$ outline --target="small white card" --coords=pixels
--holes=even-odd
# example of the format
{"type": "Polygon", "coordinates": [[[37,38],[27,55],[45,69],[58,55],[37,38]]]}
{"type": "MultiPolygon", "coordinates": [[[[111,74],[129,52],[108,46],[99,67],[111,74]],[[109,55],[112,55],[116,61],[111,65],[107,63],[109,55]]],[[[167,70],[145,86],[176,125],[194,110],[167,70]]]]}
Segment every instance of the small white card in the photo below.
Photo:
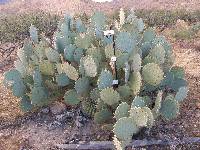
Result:
{"type": "Polygon", "coordinates": [[[104,36],[110,35],[114,35],[114,30],[105,30],[107,31],[102,31],[104,32],[104,36]]]}
{"type": "Polygon", "coordinates": [[[111,59],[112,62],[116,62],[116,60],[117,60],[115,56],[112,56],[111,59]]]}
{"type": "Polygon", "coordinates": [[[113,80],[113,85],[118,85],[118,80],[113,80]]]}

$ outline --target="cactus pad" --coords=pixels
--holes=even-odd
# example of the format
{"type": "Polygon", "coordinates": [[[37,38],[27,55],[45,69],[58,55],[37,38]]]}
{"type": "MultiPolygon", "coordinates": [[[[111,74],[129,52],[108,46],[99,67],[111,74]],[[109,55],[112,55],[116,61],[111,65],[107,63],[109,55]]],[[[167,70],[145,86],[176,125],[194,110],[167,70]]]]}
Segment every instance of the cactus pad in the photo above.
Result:
{"type": "Polygon", "coordinates": [[[104,102],[105,103],[109,105],[112,105],[118,103],[120,99],[120,97],[119,93],[112,88],[105,88],[107,89],[103,89],[100,93],[100,97],[104,102]]]}
{"type": "Polygon", "coordinates": [[[171,120],[175,118],[176,118],[179,113],[179,105],[177,101],[175,100],[173,95],[168,95],[162,103],[160,111],[162,116],[167,120],[171,120]]]}
{"type": "Polygon", "coordinates": [[[100,97],[100,92],[98,88],[94,88],[90,93],[90,97],[93,101],[97,102],[97,101],[100,97]]]}
{"type": "Polygon", "coordinates": [[[55,71],[55,67],[54,64],[51,63],[47,60],[42,60],[44,61],[40,62],[39,67],[40,70],[43,75],[48,75],[53,76],[55,71]]]}
{"type": "Polygon", "coordinates": [[[77,93],[81,95],[84,94],[88,93],[89,89],[89,79],[86,77],[81,77],[83,78],[79,78],[75,83],[75,89],[77,92],[77,93]]]}
{"type": "Polygon", "coordinates": [[[104,123],[109,120],[112,119],[112,112],[107,109],[103,109],[99,111],[97,111],[94,115],[94,122],[100,124],[104,123]]]}
{"type": "Polygon", "coordinates": [[[114,118],[115,116],[116,120],[118,120],[123,117],[128,117],[129,113],[130,106],[125,102],[123,102],[120,104],[119,105],[115,111],[114,118]]]}
{"type": "Polygon", "coordinates": [[[73,56],[74,56],[74,61],[77,61],[75,62],[80,63],[80,60],[84,53],[84,49],[80,48],[76,48],[78,49],[75,49],[73,56]]]}
{"type": "Polygon", "coordinates": [[[117,49],[121,50],[122,52],[131,53],[133,49],[134,49],[136,45],[136,41],[135,40],[131,35],[130,33],[125,32],[121,32],[117,37],[115,43],[116,41],[116,45],[117,49]]]}
{"type": "Polygon", "coordinates": [[[98,81],[97,85],[98,83],[98,87],[100,90],[108,87],[111,87],[113,82],[113,78],[111,72],[107,70],[102,70],[102,71],[99,77],[98,81]]]}
{"type": "Polygon", "coordinates": [[[141,57],[138,53],[134,55],[130,58],[132,59],[129,58],[130,62],[131,60],[131,66],[130,64],[131,68],[131,71],[137,72],[141,70],[141,64],[142,62],[141,57]]]}
{"type": "Polygon", "coordinates": [[[48,96],[48,94],[45,88],[43,87],[34,87],[32,90],[31,100],[32,104],[33,105],[37,106],[41,106],[45,103],[46,103],[48,96]]]}
{"type": "Polygon", "coordinates": [[[86,75],[90,77],[95,77],[97,74],[97,66],[94,60],[91,56],[86,56],[83,60],[83,64],[85,72],[86,75]]]}
{"type": "Polygon", "coordinates": [[[179,88],[179,89],[175,96],[175,100],[177,100],[179,102],[183,101],[187,96],[188,91],[188,87],[183,87],[179,88]]]}
{"type": "Polygon", "coordinates": [[[143,108],[135,107],[131,107],[130,112],[130,116],[134,121],[138,127],[143,127],[147,126],[148,120],[148,114],[143,108]]]}
{"type": "Polygon", "coordinates": [[[142,74],[144,81],[149,84],[155,86],[159,84],[160,84],[163,79],[164,72],[161,69],[157,64],[153,63],[150,63],[148,64],[143,67],[142,74]]]}
{"type": "Polygon", "coordinates": [[[133,134],[135,134],[139,132],[139,128],[136,125],[136,124],[132,118],[128,117],[122,117],[124,118],[120,118],[116,123],[114,126],[114,127],[113,131],[117,138],[120,140],[124,141],[129,140],[131,139],[133,134]]]}
{"type": "Polygon", "coordinates": [[[30,98],[26,95],[25,95],[21,98],[20,103],[20,107],[23,112],[28,112],[32,110],[33,108],[33,104],[32,106],[30,98]]]}
{"type": "Polygon", "coordinates": [[[146,105],[145,101],[143,97],[136,96],[133,100],[131,106],[132,107],[145,107],[146,105]]]}
{"type": "Polygon", "coordinates": [[[129,86],[132,91],[133,95],[137,95],[140,91],[140,89],[142,85],[142,80],[140,72],[133,72],[130,77],[129,86]]]}
{"type": "Polygon", "coordinates": [[[64,50],[64,56],[65,60],[72,61],[74,61],[74,52],[76,48],[77,47],[71,44],[69,45],[67,45],[64,50]]]}
{"type": "Polygon", "coordinates": [[[36,28],[32,25],[31,25],[29,29],[30,36],[33,42],[38,43],[38,32],[36,28]]]}
{"type": "Polygon", "coordinates": [[[45,51],[46,56],[50,62],[59,62],[60,60],[60,56],[58,52],[50,48],[46,48],[45,51]]]}
{"type": "Polygon", "coordinates": [[[64,87],[62,86],[66,86],[70,84],[70,80],[66,75],[65,73],[60,73],[62,74],[58,74],[56,77],[56,81],[58,85],[59,86],[64,87]]]}
{"type": "Polygon", "coordinates": [[[123,85],[125,86],[119,86],[117,90],[118,90],[119,93],[122,98],[122,101],[128,101],[131,96],[132,96],[132,92],[129,86],[127,85],[123,85]]]}
{"type": "Polygon", "coordinates": [[[152,110],[153,114],[155,118],[158,117],[159,113],[160,115],[160,111],[162,100],[162,93],[163,95],[162,91],[159,91],[156,98],[154,108],[152,110]]]}
{"type": "Polygon", "coordinates": [[[80,103],[80,99],[79,99],[76,91],[74,90],[70,90],[66,92],[64,96],[64,102],[69,105],[73,105],[71,106],[76,105],[80,103]]]}
{"type": "Polygon", "coordinates": [[[79,75],[77,71],[73,66],[68,63],[64,63],[63,66],[63,70],[69,78],[76,81],[78,79],[79,75]]]}

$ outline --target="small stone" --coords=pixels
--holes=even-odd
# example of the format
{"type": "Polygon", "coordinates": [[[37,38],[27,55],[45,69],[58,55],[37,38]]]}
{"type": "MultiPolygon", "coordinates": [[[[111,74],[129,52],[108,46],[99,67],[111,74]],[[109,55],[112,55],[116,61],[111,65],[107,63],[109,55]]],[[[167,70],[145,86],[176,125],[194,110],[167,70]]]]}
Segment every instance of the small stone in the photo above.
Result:
{"type": "Polygon", "coordinates": [[[60,122],[64,122],[62,121],[66,120],[67,116],[64,114],[59,114],[61,115],[56,115],[56,120],[60,122]]]}
{"type": "Polygon", "coordinates": [[[50,110],[49,111],[49,107],[47,107],[42,109],[41,108],[41,113],[48,114],[50,110]]]}
{"type": "Polygon", "coordinates": [[[51,123],[47,126],[48,130],[53,130],[61,126],[63,124],[59,123],[61,122],[55,121],[51,123]]]}
{"type": "Polygon", "coordinates": [[[61,114],[61,113],[65,111],[66,107],[67,106],[63,103],[59,102],[55,102],[50,108],[51,112],[55,115],[61,114]]]}
{"type": "Polygon", "coordinates": [[[76,126],[79,127],[83,127],[84,125],[87,120],[87,119],[81,116],[77,116],[75,122],[76,126]]]}

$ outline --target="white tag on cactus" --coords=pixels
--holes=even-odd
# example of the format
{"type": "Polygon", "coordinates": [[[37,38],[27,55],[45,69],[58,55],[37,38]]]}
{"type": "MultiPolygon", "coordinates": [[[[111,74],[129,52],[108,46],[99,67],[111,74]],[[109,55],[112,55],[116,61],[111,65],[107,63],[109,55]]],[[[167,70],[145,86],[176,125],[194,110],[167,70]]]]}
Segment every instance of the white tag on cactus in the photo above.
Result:
{"type": "Polygon", "coordinates": [[[113,85],[118,85],[118,80],[113,80],[113,85]]]}
{"type": "Polygon", "coordinates": [[[104,36],[113,35],[114,35],[114,30],[105,30],[107,31],[102,31],[104,32],[104,36]]]}
{"type": "Polygon", "coordinates": [[[116,62],[116,60],[117,60],[115,56],[112,56],[111,58],[111,62],[116,62]]]}

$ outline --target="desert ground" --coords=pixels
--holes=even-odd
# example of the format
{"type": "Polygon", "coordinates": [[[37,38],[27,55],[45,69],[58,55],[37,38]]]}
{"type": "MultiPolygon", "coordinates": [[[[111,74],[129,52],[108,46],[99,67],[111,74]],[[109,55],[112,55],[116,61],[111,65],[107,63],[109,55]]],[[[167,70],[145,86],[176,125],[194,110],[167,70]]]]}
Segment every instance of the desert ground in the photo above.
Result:
{"type": "MultiPolygon", "coordinates": [[[[76,110],[71,110],[69,111],[64,107],[61,114],[52,113],[52,107],[58,105],[62,110],[62,104],[58,103],[36,112],[25,114],[21,112],[18,106],[19,99],[12,96],[11,92],[3,86],[2,82],[0,82],[0,150],[23,150],[27,149],[34,150],[51,150],[56,149],[54,144],[63,143],[70,143],[71,141],[88,140],[111,140],[111,132],[101,129],[97,126],[89,119],[85,117],[84,125],[80,127],[76,121],[74,123],[72,120],[76,120],[79,116],[79,112],[76,110]]],[[[200,137],[200,33],[197,34],[195,38],[188,40],[178,40],[171,36],[172,29],[176,28],[176,24],[171,28],[167,28],[162,31],[158,30],[158,34],[165,35],[172,44],[176,60],[174,65],[183,67],[185,70],[189,88],[189,93],[187,98],[181,106],[181,111],[179,117],[171,122],[167,122],[163,120],[159,120],[151,130],[149,135],[145,138],[166,139],[175,139],[185,137],[200,137]]],[[[100,10],[109,13],[122,7],[124,8],[145,9],[162,9],[166,10],[181,9],[185,9],[191,11],[200,10],[200,0],[115,0],[110,3],[99,4],[89,1],[91,0],[42,0],[11,0],[11,2],[0,6],[0,15],[11,15],[17,13],[25,13],[31,11],[41,10],[54,13],[61,14],[65,12],[74,13],[81,13],[85,12],[90,14],[95,10],[100,10]]],[[[200,142],[196,144],[180,145],[176,145],[168,147],[157,147],[155,149],[173,149],[196,150],[200,148],[200,142]]],[[[10,62],[0,71],[0,81],[2,81],[4,72],[13,67],[13,60],[15,60],[15,53],[14,51],[10,62]]],[[[154,149],[155,147],[150,147],[148,149],[154,149]]]]}

